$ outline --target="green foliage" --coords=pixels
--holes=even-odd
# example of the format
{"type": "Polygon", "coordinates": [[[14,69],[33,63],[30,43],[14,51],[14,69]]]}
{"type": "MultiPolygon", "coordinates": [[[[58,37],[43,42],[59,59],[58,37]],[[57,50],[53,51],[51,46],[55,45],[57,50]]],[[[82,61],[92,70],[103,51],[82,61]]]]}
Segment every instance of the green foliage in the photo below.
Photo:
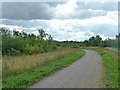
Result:
{"type": "Polygon", "coordinates": [[[90,40],[88,41],[89,45],[94,46],[98,46],[100,43],[102,39],[98,34],[95,38],[94,36],[88,39],[90,40]]]}
{"type": "Polygon", "coordinates": [[[48,34],[42,29],[38,30],[38,31],[40,35],[38,36],[37,36],[33,34],[28,34],[22,31],[21,33],[18,31],[13,31],[13,35],[8,29],[2,28],[1,27],[2,43],[2,51],[3,55],[12,55],[27,54],[34,54],[46,52],[57,49],[57,46],[51,35],[49,35],[48,39],[44,40],[43,38],[47,36],[48,34]]]}
{"type": "Polygon", "coordinates": [[[37,46],[32,47],[34,46],[26,46],[25,50],[24,48],[24,53],[26,54],[30,54],[31,55],[32,54],[43,53],[43,49],[37,46]]]}
{"type": "Polygon", "coordinates": [[[90,37],[89,40],[86,40],[82,42],[74,41],[64,41],[60,42],[58,41],[54,41],[52,36],[48,34],[42,29],[38,29],[39,35],[37,36],[33,34],[28,34],[23,31],[21,32],[17,31],[13,31],[13,35],[12,32],[8,30],[10,29],[1,28],[2,42],[2,51],[3,55],[14,55],[14,54],[16,55],[21,53],[22,54],[31,54],[42,53],[57,49],[59,47],[68,47],[77,48],[83,46],[87,47],[91,46],[108,47],[118,47],[118,41],[120,41],[120,34],[118,35],[116,35],[116,39],[110,39],[102,40],[102,38],[98,35],[90,37]],[[48,36],[48,39],[47,37],[45,41],[44,38],[47,36],[48,36]],[[15,50],[10,50],[13,48],[15,50]],[[14,53],[15,52],[17,53],[14,53]]]}
{"type": "MultiPolygon", "coordinates": [[[[95,38],[94,36],[90,38],[88,39],[90,40],[86,40],[82,42],[80,42],[80,46],[86,46],[87,47],[92,46],[97,47],[95,46],[100,47],[109,47],[118,48],[118,43],[120,40],[120,38],[117,37],[119,37],[118,34],[116,39],[109,39],[109,38],[105,40],[101,40],[103,39],[98,35],[97,34],[95,38]]],[[[119,33],[119,35],[120,35],[120,34],[119,33]]]]}
{"type": "Polygon", "coordinates": [[[45,33],[46,32],[42,29],[39,29],[38,31],[40,35],[39,36],[42,41],[44,37],[47,37],[45,36],[49,34],[45,33]]]}
{"type": "Polygon", "coordinates": [[[21,52],[18,50],[13,49],[15,48],[10,48],[12,49],[8,50],[9,54],[14,55],[19,55],[21,52]]]}
{"type": "Polygon", "coordinates": [[[12,56],[15,51],[16,53],[14,54],[17,54],[18,52],[18,54],[23,51],[24,47],[24,41],[22,40],[20,40],[17,38],[5,37],[7,38],[2,38],[2,50],[3,54],[12,54],[12,56]]]}

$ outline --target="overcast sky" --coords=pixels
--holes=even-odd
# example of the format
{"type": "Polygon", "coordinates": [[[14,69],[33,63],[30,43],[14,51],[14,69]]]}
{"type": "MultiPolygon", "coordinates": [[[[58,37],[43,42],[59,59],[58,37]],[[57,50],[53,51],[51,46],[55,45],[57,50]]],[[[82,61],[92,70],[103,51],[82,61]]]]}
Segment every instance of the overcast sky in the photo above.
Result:
{"type": "Polygon", "coordinates": [[[89,38],[90,37],[96,35],[100,35],[103,39],[110,38],[114,38],[116,34],[117,36],[118,30],[118,3],[116,2],[76,2],[75,0],[71,0],[68,2],[61,2],[57,3],[53,2],[44,2],[46,3],[40,2],[18,2],[6,2],[2,3],[2,19],[0,19],[2,22],[2,24],[0,24],[0,27],[7,27],[11,30],[17,30],[21,31],[23,30],[28,33],[33,33],[37,35],[38,35],[38,29],[43,28],[47,33],[52,35],[55,40],[63,41],[64,40],[71,40],[82,41],[89,38]]]}

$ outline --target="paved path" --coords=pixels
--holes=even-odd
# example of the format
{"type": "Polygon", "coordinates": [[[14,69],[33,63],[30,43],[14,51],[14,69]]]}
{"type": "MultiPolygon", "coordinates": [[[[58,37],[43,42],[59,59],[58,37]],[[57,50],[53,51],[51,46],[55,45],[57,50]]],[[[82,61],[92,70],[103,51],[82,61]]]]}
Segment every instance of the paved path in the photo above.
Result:
{"type": "Polygon", "coordinates": [[[101,58],[98,54],[97,52],[89,50],[85,50],[86,52],[85,56],[80,59],[69,66],[63,69],[56,72],[56,73],[41,80],[37,83],[31,86],[30,88],[98,88],[100,87],[99,83],[101,79],[101,66],[100,61],[101,63],[101,58]]]}

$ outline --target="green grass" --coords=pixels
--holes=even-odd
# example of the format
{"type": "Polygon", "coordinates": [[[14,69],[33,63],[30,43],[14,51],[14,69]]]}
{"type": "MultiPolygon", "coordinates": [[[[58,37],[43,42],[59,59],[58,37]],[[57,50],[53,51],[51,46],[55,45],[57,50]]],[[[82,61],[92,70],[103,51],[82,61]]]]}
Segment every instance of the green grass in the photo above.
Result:
{"type": "Polygon", "coordinates": [[[80,49],[78,49],[78,51],[69,55],[62,57],[57,57],[53,59],[55,60],[49,61],[43,64],[38,67],[33,69],[27,70],[23,72],[22,73],[15,76],[10,76],[2,79],[2,82],[3,88],[25,88],[37,82],[41,79],[47,76],[52,74],[57,70],[63,69],[62,68],[67,66],[71,64],[75,61],[82,57],[82,55],[83,57],[85,53],[86,52],[80,49]]]}
{"type": "Polygon", "coordinates": [[[0,76],[0,90],[2,89],[2,78],[0,76]]]}
{"type": "Polygon", "coordinates": [[[102,71],[104,76],[103,77],[103,85],[104,83],[103,88],[118,88],[118,60],[114,55],[109,52],[110,51],[105,50],[105,47],[104,49],[96,48],[97,49],[93,48],[95,49],[91,48],[93,49],[87,48],[88,49],[96,51],[101,55],[103,60],[102,61],[103,66],[102,71]]]}

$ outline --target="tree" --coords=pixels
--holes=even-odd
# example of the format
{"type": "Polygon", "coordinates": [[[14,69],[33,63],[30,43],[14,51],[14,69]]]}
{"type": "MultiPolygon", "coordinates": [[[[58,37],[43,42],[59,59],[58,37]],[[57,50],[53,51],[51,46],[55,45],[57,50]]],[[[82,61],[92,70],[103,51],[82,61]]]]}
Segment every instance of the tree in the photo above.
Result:
{"type": "Polygon", "coordinates": [[[44,37],[47,37],[45,36],[49,34],[45,33],[46,32],[42,29],[39,29],[38,31],[40,35],[39,34],[40,40],[43,40],[44,37]]]}
{"type": "Polygon", "coordinates": [[[13,35],[15,38],[19,36],[19,31],[13,31],[13,35]]]}
{"type": "Polygon", "coordinates": [[[11,37],[11,33],[8,28],[0,28],[0,33],[2,37],[2,38],[7,37],[11,37]]]}
{"type": "Polygon", "coordinates": [[[89,45],[88,40],[85,40],[84,43],[87,48],[89,45]]]}
{"type": "Polygon", "coordinates": [[[50,35],[49,34],[48,40],[52,41],[53,39],[54,38],[50,35]]]}
{"type": "Polygon", "coordinates": [[[22,32],[23,38],[27,38],[28,37],[27,33],[25,33],[24,31],[22,32]]]}
{"type": "Polygon", "coordinates": [[[100,43],[102,39],[98,34],[95,39],[95,43],[94,41],[96,47],[97,46],[100,44],[100,43]]]}
{"type": "Polygon", "coordinates": [[[98,46],[102,40],[102,38],[98,35],[97,34],[95,38],[93,35],[90,39],[89,37],[89,41],[88,41],[90,46],[98,46]]]}
{"type": "Polygon", "coordinates": [[[117,36],[116,34],[116,38],[119,38],[120,36],[120,32],[117,36]]]}

